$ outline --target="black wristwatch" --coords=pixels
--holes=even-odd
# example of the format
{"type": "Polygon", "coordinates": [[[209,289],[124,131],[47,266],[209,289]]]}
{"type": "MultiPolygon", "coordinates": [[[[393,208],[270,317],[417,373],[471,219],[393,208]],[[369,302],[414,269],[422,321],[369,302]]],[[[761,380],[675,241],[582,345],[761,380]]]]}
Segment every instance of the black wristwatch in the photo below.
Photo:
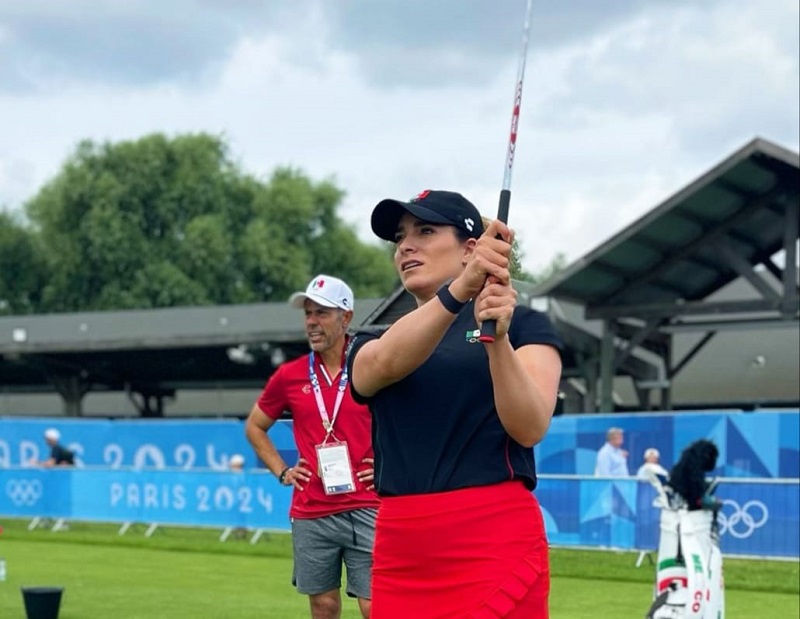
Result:
{"type": "Polygon", "coordinates": [[[456,299],[449,290],[449,285],[455,280],[451,279],[443,284],[438,290],[436,294],[441,303],[447,311],[455,315],[459,314],[459,313],[468,302],[467,300],[463,302],[456,299]]]}
{"type": "Polygon", "coordinates": [[[285,485],[285,480],[287,473],[293,468],[291,467],[286,467],[280,474],[278,478],[281,485],[285,485]]]}

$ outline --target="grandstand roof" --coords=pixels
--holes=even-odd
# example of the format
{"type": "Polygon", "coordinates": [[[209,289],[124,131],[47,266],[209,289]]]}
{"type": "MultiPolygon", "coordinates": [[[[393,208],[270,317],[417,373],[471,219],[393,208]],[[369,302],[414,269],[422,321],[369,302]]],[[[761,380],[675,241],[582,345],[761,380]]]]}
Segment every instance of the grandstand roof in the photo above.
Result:
{"type": "MultiPolygon", "coordinates": [[[[800,202],[800,158],[798,154],[763,139],[756,138],[594,250],[536,288],[535,294],[565,299],[586,305],[588,317],[609,317],[646,314],[649,309],[666,316],[675,309],[675,302],[690,302],[704,299],[741,275],[743,267],[762,264],[777,272],[770,258],[784,247],[787,231],[787,212],[793,211],[795,221],[800,202]]],[[[746,309],[771,309],[766,302],[759,302],[746,309]]],[[[774,305],[779,300],[770,295],[774,305]]],[[[797,235],[796,222],[792,234],[797,235]]]]}
{"type": "MultiPolygon", "coordinates": [[[[7,391],[52,391],[51,379],[60,375],[70,376],[76,373],[96,389],[166,390],[184,388],[260,386],[274,369],[270,357],[277,347],[287,359],[304,354],[307,348],[303,322],[299,312],[285,303],[257,304],[54,314],[0,317],[0,389],[7,391]],[[238,357],[228,352],[233,347],[240,349],[238,357]]],[[[378,305],[379,299],[358,300],[354,321],[356,325],[378,305]]]]}

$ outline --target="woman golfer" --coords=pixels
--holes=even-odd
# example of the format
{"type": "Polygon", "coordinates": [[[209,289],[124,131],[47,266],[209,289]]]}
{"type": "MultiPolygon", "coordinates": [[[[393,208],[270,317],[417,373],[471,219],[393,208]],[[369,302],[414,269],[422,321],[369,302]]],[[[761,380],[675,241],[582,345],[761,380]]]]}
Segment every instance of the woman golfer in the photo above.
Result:
{"type": "Polygon", "coordinates": [[[396,244],[394,262],[405,289],[415,298],[418,307],[380,334],[360,333],[354,340],[348,359],[351,370],[351,389],[356,400],[366,402],[372,410],[376,488],[382,499],[376,527],[372,592],[372,619],[548,618],[549,570],[547,542],[540,507],[531,492],[537,484],[532,447],[544,438],[555,406],[561,371],[560,342],[545,315],[517,305],[508,270],[512,233],[501,221],[490,222],[486,228],[476,207],[457,192],[425,191],[410,201],[383,200],[373,209],[371,224],[376,235],[396,244]],[[484,344],[478,340],[481,321],[496,319],[496,341],[484,344]]]}

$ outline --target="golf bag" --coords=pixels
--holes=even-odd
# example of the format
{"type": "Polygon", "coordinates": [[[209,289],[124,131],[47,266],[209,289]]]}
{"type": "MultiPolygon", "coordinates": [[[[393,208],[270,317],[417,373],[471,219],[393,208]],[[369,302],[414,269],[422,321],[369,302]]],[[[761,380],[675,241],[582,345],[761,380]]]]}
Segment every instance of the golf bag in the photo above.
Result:
{"type": "Polygon", "coordinates": [[[660,527],[655,592],[655,599],[647,614],[645,619],[724,619],[724,590],[721,555],[717,522],[718,502],[711,496],[716,487],[716,483],[709,484],[701,509],[689,510],[686,501],[664,479],[653,476],[651,483],[660,493],[654,505],[661,508],[660,527]]]}

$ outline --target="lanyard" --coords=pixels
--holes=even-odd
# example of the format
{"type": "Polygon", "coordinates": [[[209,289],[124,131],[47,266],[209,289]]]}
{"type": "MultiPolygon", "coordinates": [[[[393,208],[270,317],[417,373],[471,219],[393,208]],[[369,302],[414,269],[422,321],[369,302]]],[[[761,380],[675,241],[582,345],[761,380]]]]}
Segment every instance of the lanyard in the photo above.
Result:
{"type": "Polygon", "coordinates": [[[318,378],[314,366],[314,352],[309,353],[309,377],[312,387],[323,426],[327,432],[326,439],[333,433],[333,427],[337,418],[347,385],[348,376],[346,365],[342,368],[335,402],[333,412],[332,419],[328,414],[322,396],[318,378]]]}

